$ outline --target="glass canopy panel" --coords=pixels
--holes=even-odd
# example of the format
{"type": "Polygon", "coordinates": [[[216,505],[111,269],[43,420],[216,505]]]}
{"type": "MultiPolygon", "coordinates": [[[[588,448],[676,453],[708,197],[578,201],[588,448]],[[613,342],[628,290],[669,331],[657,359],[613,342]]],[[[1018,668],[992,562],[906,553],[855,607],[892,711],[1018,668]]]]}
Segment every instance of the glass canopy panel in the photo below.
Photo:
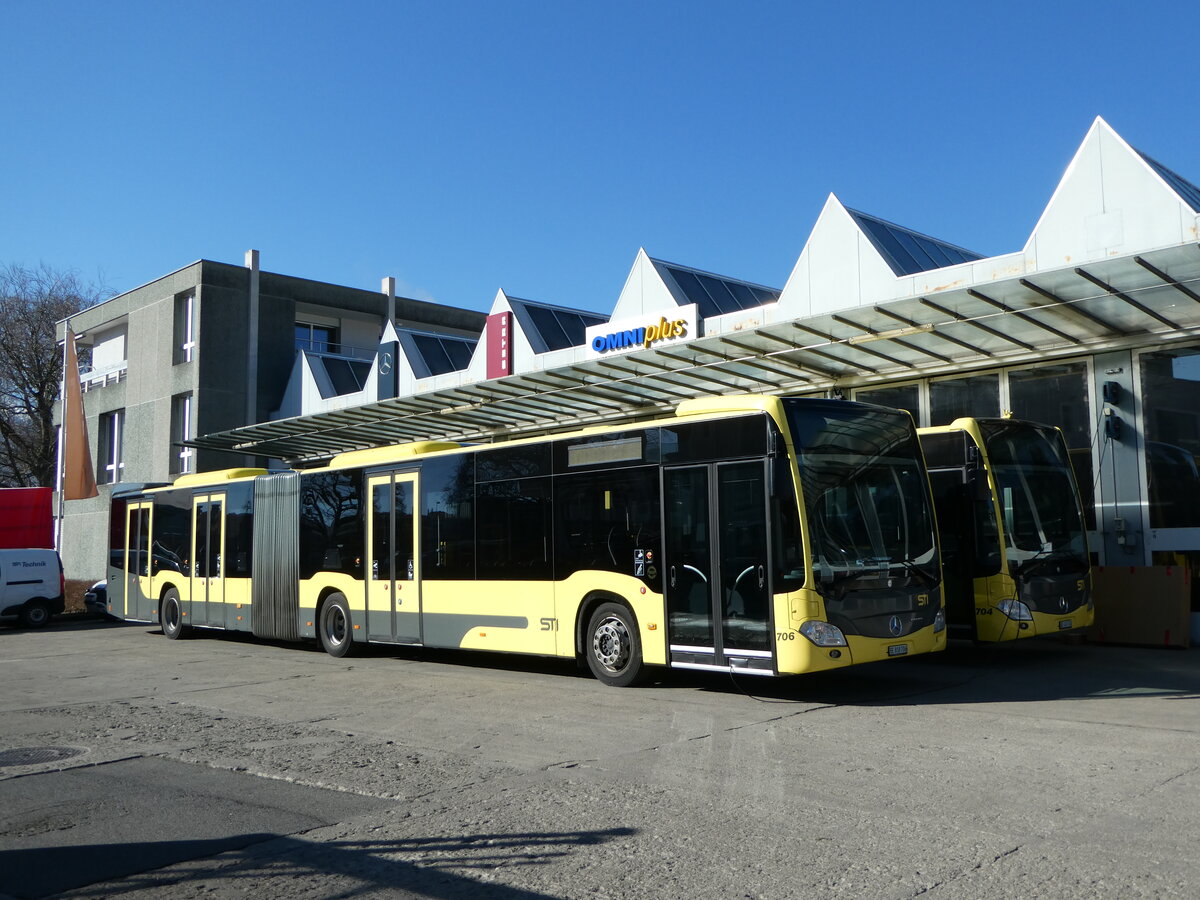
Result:
{"type": "Polygon", "coordinates": [[[700,318],[709,318],[720,314],[721,310],[702,285],[693,272],[675,267],[667,267],[667,269],[685,295],[689,302],[697,305],[700,318]]]}
{"type": "Polygon", "coordinates": [[[897,275],[909,275],[975,260],[982,259],[982,255],[857,211],[847,210],[897,275]]]}
{"type": "Polygon", "coordinates": [[[757,287],[750,287],[750,289],[758,299],[758,305],[762,305],[778,302],[781,292],[757,287]]]}
{"type": "Polygon", "coordinates": [[[726,281],[725,285],[735,297],[741,309],[748,309],[761,305],[764,301],[760,299],[750,287],[742,283],[734,281],[726,281]]]}
{"type": "Polygon", "coordinates": [[[450,359],[452,370],[457,371],[467,368],[473,355],[477,342],[465,340],[456,340],[442,339],[442,346],[450,359]]]}
{"type": "Polygon", "coordinates": [[[929,242],[923,243],[915,239],[914,235],[898,229],[893,229],[892,233],[898,242],[909,254],[920,268],[920,272],[944,267],[951,264],[945,253],[937,253],[935,247],[929,242]]]}
{"type": "Polygon", "coordinates": [[[564,348],[571,345],[570,339],[559,318],[553,310],[531,304],[526,306],[527,312],[548,351],[564,348]]]}
{"type": "Polygon", "coordinates": [[[864,231],[888,264],[897,275],[913,274],[922,270],[915,260],[902,246],[891,231],[883,227],[883,223],[864,217],[860,217],[859,221],[864,231]]]}
{"type": "Polygon", "coordinates": [[[737,311],[740,307],[736,299],[728,289],[723,281],[707,275],[697,274],[696,278],[700,282],[721,312],[725,313],[737,311]]]}
{"type": "Polygon", "coordinates": [[[1165,166],[1143,153],[1139,152],[1143,160],[1152,167],[1159,176],[1196,212],[1200,212],[1200,188],[1165,166]]]}
{"type": "Polygon", "coordinates": [[[323,366],[337,395],[344,395],[362,390],[370,371],[370,363],[323,356],[313,358],[312,362],[323,366]]]}
{"type": "Polygon", "coordinates": [[[515,298],[509,298],[514,313],[535,351],[541,353],[582,345],[585,341],[585,332],[587,327],[608,321],[606,316],[579,311],[564,309],[515,298]]]}
{"type": "Polygon", "coordinates": [[[450,359],[444,348],[443,342],[438,338],[430,335],[413,335],[413,342],[426,369],[430,375],[438,375],[443,374],[453,369],[450,359]]]}

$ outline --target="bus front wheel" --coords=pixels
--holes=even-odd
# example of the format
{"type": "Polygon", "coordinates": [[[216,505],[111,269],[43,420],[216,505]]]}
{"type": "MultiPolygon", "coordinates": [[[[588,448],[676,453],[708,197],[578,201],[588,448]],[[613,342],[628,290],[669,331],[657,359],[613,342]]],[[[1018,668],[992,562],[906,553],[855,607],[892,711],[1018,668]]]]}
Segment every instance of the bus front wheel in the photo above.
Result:
{"type": "Polygon", "coordinates": [[[590,618],[586,638],[586,658],[592,674],[604,684],[620,687],[631,686],[643,680],[645,676],[639,637],[634,617],[626,607],[616,603],[605,603],[598,607],[590,618]]]}
{"type": "Polygon", "coordinates": [[[346,657],[352,650],[352,631],[350,611],[345,596],[340,593],[333,593],[326,600],[321,609],[318,632],[321,644],[327,653],[336,658],[346,657]]]}
{"type": "Polygon", "coordinates": [[[183,618],[180,598],[176,589],[170,587],[163,597],[160,612],[160,621],[163,633],[168,639],[176,640],[186,635],[186,627],[183,623],[183,618]]]}

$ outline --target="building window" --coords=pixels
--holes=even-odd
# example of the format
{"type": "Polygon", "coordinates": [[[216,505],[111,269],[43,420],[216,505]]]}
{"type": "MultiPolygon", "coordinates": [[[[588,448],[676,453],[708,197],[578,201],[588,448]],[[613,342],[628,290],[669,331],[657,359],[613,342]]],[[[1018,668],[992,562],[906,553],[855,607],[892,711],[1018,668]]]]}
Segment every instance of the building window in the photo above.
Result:
{"type": "Polygon", "coordinates": [[[176,295],[175,301],[173,365],[191,362],[193,358],[195,349],[195,293],[191,291],[176,295]]]}
{"type": "Polygon", "coordinates": [[[1194,528],[1200,525],[1200,405],[1200,347],[1195,346],[1140,354],[1141,396],[1146,441],[1145,447],[1151,528],[1194,528]]]}
{"type": "Polygon", "coordinates": [[[180,442],[194,437],[193,396],[190,392],[172,397],[171,420],[171,473],[182,474],[194,471],[194,448],[187,446],[180,446],[180,442]]]}
{"type": "Polygon", "coordinates": [[[915,424],[919,426],[921,422],[920,407],[920,385],[916,384],[899,386],[891,386],[880,388],[862,389],[855,391],[854,399],[859,402],[906,410],[912,415],[915,424]]]}
{"type": "Polygon", "coordinates": [[[97,468],[101,483],[113,484],[121,481],[123,474],[123,448],[124,410],[118,410],[101,415],[99,421],[99,439],[98,464],[97,468]]]}
{"type": "Polygon", "coordinates": [[[961,417],[997,417],[1000,413],[999,388],[999,376],[995,373],[933,382],[929,384],[930,400],[930,426],[948,425],[955,419],[961,417]]]}
{"type": "Polygon", "coordinates": [[[320,353],[339,353],[338,327],[313,323],[297,322],[295,326],[296,349],[320,353]]]}
{"type": "Polygon", "coordinates": [[[1016,418],[1056,426],[1063,431],[1089,527],[1095,529],[1094,488],[1091,417],[1088,389],[1088,371],[1086,363],[1078,362],[1008,372],[1009,406],[1016,418]]]}

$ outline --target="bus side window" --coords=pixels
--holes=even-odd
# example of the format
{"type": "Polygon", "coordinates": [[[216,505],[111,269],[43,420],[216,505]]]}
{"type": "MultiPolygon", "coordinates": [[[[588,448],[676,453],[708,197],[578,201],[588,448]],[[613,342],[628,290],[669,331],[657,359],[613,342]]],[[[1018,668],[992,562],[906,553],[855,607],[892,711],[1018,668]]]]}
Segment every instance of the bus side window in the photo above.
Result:
{"type": "Polygon", "coordinates": [[[469,453],[426,460],[420,470],[421,508],[421,575],[423,579],[444,580],[463,580],[476,578],[475,549],[475,518],[474,509],[475,493],[474,456],[469,453]]]}
{"type": "Polygon", "coordinates": [[[552,545],[550,491],[550,476],[480,484],[477,489],[478,518],[477,523],[476,546],[478,577],[517,580],[547,579],[551,576],[552,545]]]}
{"type": "Polygon", "coordinates": [[[654,468],[629,468],[563,475],[555,477],[556,544],[554,577],[560,580],[581,569],[598,569],[640,576],[656,591],[662,574],[653,563],[660,546],[658,469],[654,468]],[[643,567],[639,569],[637,551],[642,551],[643,567]],[[644,564],[645,551],[650,551],[650,564],[644,564]]]}
{"type": "Polygon", "coordinates": [[[777,590],[788,591],[795,590],[802,586],[804,579],[804,567],[803,546],[797,502],[793,484],[790,464],[787,458],[778,458],[773,463],[776,467],[773,481],[774,487],[770,500],[773,525],[772,529],[775,584],[777,590]]]}

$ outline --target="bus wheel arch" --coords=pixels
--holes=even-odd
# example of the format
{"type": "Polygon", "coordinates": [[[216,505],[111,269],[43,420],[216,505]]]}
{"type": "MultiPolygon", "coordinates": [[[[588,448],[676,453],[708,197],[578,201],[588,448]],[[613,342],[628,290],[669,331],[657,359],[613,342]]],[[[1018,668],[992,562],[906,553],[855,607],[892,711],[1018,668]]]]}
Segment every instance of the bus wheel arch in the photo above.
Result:
{"type": "Polygon", "coordinates": [[[615,603],[624,605],[633,616],[632,606],[621,596],[607,591],[595,590],[586,595],[579,604],[574,625],[574,636],[576,659],[582,666],[586,666],[586,653],[587,633],[591,618],[597,608],[604,603],[615,603]]]}
{"type": "Polygon", "coordinates": [[[168,586],[163,591],[160,597],[159,620],[163,633],[168,639],[177,640],[187,636],[189,632],[188,626],[185,625],[180,594],[174,586],[168,586]]]}
{"type": "Polygon", "coordinates": [[[623,598],[609,594],[598,593],[588,597],[581,606],[581,613],[578,620],[581,626],[577,631],[577,650],[581,651],[592,674],[604,684],[620,687],[631,686],[642,682],[646,676],[637,617],[632,608],[623,598]]]}
{"type": "Polygon", "coordinates": [[[353,632],[352,615],[347,599],[343,593],[334,589],[327,589],[319,599],[316,613],[317,635],[322,648],[332,657],[341,658],[350,655],[353,649],[353,632]]]}

